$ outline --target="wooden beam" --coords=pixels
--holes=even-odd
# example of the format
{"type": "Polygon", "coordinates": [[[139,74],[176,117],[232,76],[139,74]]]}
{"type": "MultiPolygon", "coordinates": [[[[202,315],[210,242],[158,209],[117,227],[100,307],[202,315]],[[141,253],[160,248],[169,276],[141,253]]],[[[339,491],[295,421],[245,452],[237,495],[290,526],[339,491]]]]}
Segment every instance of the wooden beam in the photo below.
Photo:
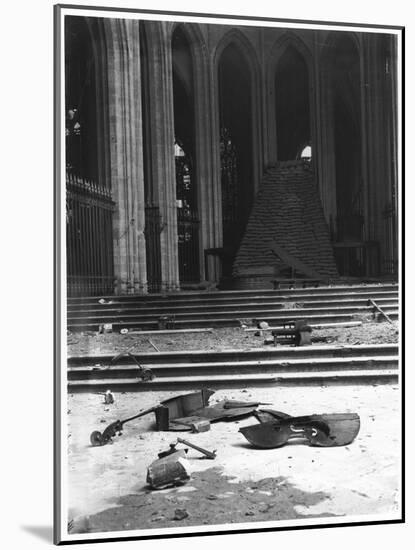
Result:
{"type": "Polygon", "coordinates": [[[210,328],[197,328],[191,329],[174,329],[154,330],[150,330],[136,331],[130,330],[125,334],[132,335],[156,335],[180,333],[212,333],[214,329],[210,328]]]}
{"type": "MultiPolygon", "coordinates": [[[[327,323],[325,324],[322,323],[318,324],[314,324],[308,325],[313,329],[317,329],[334,328],[351,327],[363,325],[362,321],[352,321],[350,322],[327,323]]],[[[269,327],[264,329],[255,328],[251,328],[243,329],[247,332],[267,331],[274,330],[281,327],[269,327]]]]}
{"type": "Polygon", "coordinates": [[[390,324],[393,324],[393,322],[389,316],[379,307],[373,299],[369,299],[369,304],[370,304],[380,313],[385,317],[390,324]]]}

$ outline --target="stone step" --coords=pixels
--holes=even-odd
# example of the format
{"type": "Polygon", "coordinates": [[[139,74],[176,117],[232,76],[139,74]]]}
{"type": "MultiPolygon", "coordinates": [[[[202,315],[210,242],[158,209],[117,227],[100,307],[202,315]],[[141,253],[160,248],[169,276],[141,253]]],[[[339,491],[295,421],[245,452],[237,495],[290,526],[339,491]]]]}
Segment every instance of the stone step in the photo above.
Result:
{"type": "MultiPolygon", "coordinates": [[[[311,323],[326,323],[354,321],[357,315],[356,313],[347,313],[310,314],[308,311],[306,315],[298,310],[289,311],[285,310],[284,314],[272,315],[256,315],[255,317],[270,324],[285,321],[306,319],[311,323]]],[[[233,318],[209,318],[205,316],[198,319],[176,319],[174,324],[175,328],[232,327],[237,327],[241,325],[239,319],[248,319],[252,316],[245,313],[243,315],[233,318]]],[[[122,328],[135,329],[156,329],[158,325],[157,320],[116,320],[112,319],[106,322],[112,323],[113,330],[116,331],[122,328]]],[[[95,331],[98,329],[100,322],[80,319],[78,321],[68,320],[67,327],[73,331],[95,331]]],[[[388,316],[393,320],[398,320],[398,311],[387,311],[388,316]]],[[[373,314],[373,310],[366,313],[370,315],[373,314]]]]}
{"type": "Polygon", "coordinates": [[[290,296],[330,294],[334,295],[343,294],[363,293],[370,297],[375,293],[392,292],[397,292],[399,288],[397,284],[391,283],[392,284],[342,285],[324,286],[300,288],[281,288],[277,290],[265,289],[209,291],[177,292],[166,294],[126,295],[118,296],[111,295],[96,297],[74,297],[68,298],[68,305],[87,304],[95,305],[101,297],[107,300],[115,300],[118,302],[131,302],[176,301],[188,301],[193,300],[200,301],[204,300],[236,298],[240,297],[247,298],[258,296],[283,296],[289,294],[290,296]]]}
{"type": "Polygon", "coordinates": [[[394,369],[388,370],[374,370],[368,370],[350,371],[350,370],[326,372],[293,373],[281,374],[277,376],[273,374],[214,375],[206,376],[167,377],[145,382],[139,381],[133,378],[100,380],[78,380],[68,381],[68,392],[91,392],[104,391],[108,389],[112,391],[143,391],[166,390],[176,390],[192,388],[199,389],[205,387],[218,389],[235,387],[240,388],[251,387],[293,385],[291,386],[305,385],[368,384],[396,384],[399,379],[398,371],[394,369]]]}
{"type": "MultiPolygon", "coordinates": [[[[154,364],[177,363],[225,362],[230,361],[256,361],[268,360],[281,361],[297,359],[343,357],[353,357],[396,356],[399,352],[399,344],[392,344],[347,345],[301,346],[297,347],[284,345],[275,347],[271,346],[246,350],[231,349],[218,351],[214,350],[195,350],[135,353],[134,356],[138,362],[150,365],[154,364]]],[[[99,364],[109,364],[114,355],[101,354],[92,355],[68,355],[68,366],[83,366],[99,364]]],[[[131,358],[127,356],[120,359],[116,364],[131,364],[131,358]]]]}
{"type": "MultiPolygon", "coordinates": [[[[374,357],[337,358],[284,360],[277,362],[275,360],[195,363],[180,363],[141,365],[145,367],[150,367],[157,379],[161,378],[195,376],[205,376],[254,374],[260,375],[274,373],[303,373],[317,371],[325,372],[347,370],[372,370],[392,369],[398,367],[398,356],[374,357]]],[[[131,378],[135,372],[139,378],[139,370],[138,365],[119,365],[103,368],[88,366],[68,367],[68,376],[69,380],[88,379],[112,379],[131,378]]]]}
{"type": "MultiPolygon", "coordinates": [[[[214,312],[228,312],[241,310],[241,308],[246,308],[285,309],[287,304],[294,303],[300,303],[304,308],[355,307],[363,307],[368,306],[368,299],[359,297],[351,298],[342,297],[341,299],[314,300],[299,300],[293,297],[290,299],[286,297],[272,300],[268,299],[262,301],[256,300],[243,303],[231,303],[227,301],[220,303],[192,303],[192,304],[180,302],[179,304],[162,303],[154,305],[136,303],[110,304],[106,304],[95,306],[90,306],[76,307],[72,306],[68,308],[68,317],[73,318],[77,316],[94,316],[126,314],[133,312],[140,311],[141,313],[152,314],[159,316],[164,315],[167,310],[171,313],[214,312]]],[[[398,295],[390,297],[375,298],[375,302],[382,308],[388,306],[397,308],[398,304],[398,295]]]]}
{"type": "Polygon", "coordinates": [[[256,302],[261,303],[265,302],[298,301],[315,301],[365,299],[370,299],[378,300],[386,298],[394,299],[398,299],[399,295],[398,290],[366,291],[354,292],[349,289],[340,292],[336,292],[304,293],[293,292],[292,290],[287,290],[278,292],[274,291],[268,291],[272,294],[259,294],[243,296],[213,296],[208,293],[202,296],[183,298],[182,294],[176,294],[171,297],[160,297],[157,299],[150,299],[150,295],[132,297],[127,300],[124,296],[115,296],[108,298],[104,298],[108,303],[101,304],[98,297],[86,302],[76,302],[68,301],[68,310],[73,310],[93,308],[94,309],[125,307],[168,307],[192,305],[199,306],[207,305],[238,304],[246,304],[252,302],[256,302]]]}
{"type": "MultiPolygon", "coordinates": [[[[278,304],[267,308],[252,308],[240,309],[233,311],[205,311],[202,307],[196,311],[186,312],[177,312],[174,310],[165,309],[162,315],[174,315],[176,322],[180,320],[203,319],[216,318],[214,319],[257,318],[265,318],[268,314],[273,314],[275,318],[286,318],[291,315],[308,317],[308,315],[329,314],[372,314],[377,311],[372,305],[312,307],[283,308],[278,304]]],[[[116,314],[111,314],[104,311],[99,314],[91,315],[87,312],[83,315],[68,315],[68,321],[75,323],[81,321],[95,321],[99,323],[110,322],[116,322],[120,319],[124,321],[136,320],[134,321],[158,320],[159,315],[138,309],[131,313],[121,311],[116,314]]],[[[386,313],[396,310],[398,303],[381,306],[386,313]]]]}

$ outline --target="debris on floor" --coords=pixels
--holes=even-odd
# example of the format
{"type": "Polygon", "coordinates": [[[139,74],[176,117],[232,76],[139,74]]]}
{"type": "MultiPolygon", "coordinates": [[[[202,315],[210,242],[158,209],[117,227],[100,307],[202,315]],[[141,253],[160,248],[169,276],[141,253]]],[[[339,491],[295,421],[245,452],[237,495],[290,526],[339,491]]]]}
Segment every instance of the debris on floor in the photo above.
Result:
{"type": "Polygon", "coordinates": [[[216,392],[208,389],[203,389],[197,392],[173,397],[164,401],[129,418],[112,422],[102,433],[96,430],[91,433],[90,440],[92,446],[102,446],[112,442],[112,438],[116,435],[121,435],[125,423],[154,412],[156,416],[156,431],[191,431],[196,433],[208,431],[210,427],[210,423],[221,420],[233,420],[251,415],[255,412],[260,402],[249,402],[230,400],[223,400],[213,405],[208,405],[209,398],[216,392]]]}
{"type": "Polygon", "coordinates": [[[163,489],[182,484],[190,478],[190,474],[188,472],[190,468],[186,458],[186,450],[180,449],[168,454],[150,464],[147,471],[147,483],[154,489],[163,489]]]}
{"type": "Polygon", "coordinates": [[[295,417],[288,416],[282,417],[280,412],[268,410],[265,415],[258,415],[259,424],[244,427],[239,430],[254,447],[267,449],[280,447],[286,444],[290,439],[301,438],[311,446],[326,447],[344,446],[353,442],[360,430],[360,419],[357,413],[329,414],[317,414],[295,417]],[[273,418],[268,421],[267,416],[273,418]]]}
{"type": "Polygon", "coordinates": [[[96,430],[91,433],[90,438],[90,442],[92,446],[102,446],[113,442],[111,439],[117,435],[121,436],[124,424],[138,418],[156,411],[159,407],[155,406],[140,412],[140,413],[124,420],[117,420],[108,425],[102,433],[96,430]]]}
{"type": "Polygon", "coordinates": [[[93,368],[97,369],[104,368],[109,369],[117,363],[123,358],[127,357],[133,361],[136,365],[138,370],[137,375],[144,382],[153,380],[155,376],[152,370],[148,367],[144,367],[138,362],[136,357],[130,352],[137,346],[138,342],[134,342],[134,343],[124,350],[120,352],[113,356],[109,364],[103,366],[103,365],[98,364],[93,368]]]}
{"type": "Polygon", "coordinates": [[[253,417],[262,416],[264,422],[287,417],[286,410],[295,417],[319,410],[329,414],[339,411],[357,411],[361,419],[361,429],[354,443],[329,450],[309,445],[306,438],[291,439],[279,449],[255,450],[237,429],[252,424],[252,416],[241,420],[240,424],[223,422],[212,424],[212,430],[198,435],[156,432],[152,415],[127,425],[127,438],[117,438],[117,443],[106,449],[87,447],[90,430],[102,425],[99,418],[126,418],[135,407],[147,408],[176,396],[176,392],[115,392],[115,405],[99,405],[104,396],[80,393],[68,395],[68,407],[73,411],[68,417],[68,429],[72,436],[68,443],[70,451],[70,487],[68,520],[74,519],[73,533],[134,529],[171,528],[179,524],[184,526],[259,521],[277,521],[302,517],[393,513],[398,505],[396,497],[399,486],[399,457],[395,444],[399,412],[397,387],[385,385],[374,388],[370,386],[323,388],[246,388],[217,390],[209,399],[209,403],[225,401],[236,407],[239,400],[250,405],[259,404],[253,417]],[[175,487],[155,491],[146,482],[147,469],[171,443],[176,443],[177,434],[207,450],[219,449],[215,460],[205,460],[201,454],[184,444],[177,445],[175,450],[189,448],[183,459],[188,462],[187,474],[190,478],[175,487]],[[173,520],[175,509],[186,509],[190,516],[178,522],[173,520]],[[391,444],[384,445],[384,433],[390,434],[391,444]],[[274,408],[283,410],[272,417],[267,411],[274,408]],[[369,495],[362,498],[356,491],[369,495]]]}
{"type": "Polygon", "coordinates": [[[160,353],[160,349],[156,346],[150,338],[148,340],[149,344],[153,347],[156,352],[160,353]]]}
{"type": "Polygon", "coordinates": [[[215,459],[216,457],[216,450],[210,451],[196,445],[188,441],[181,438],[177,438],[177,443],[181,443],[190,447],[204,455],[206,458],[211,459],[215,459]]]}
{"type": "MultiPolygon", "coordinates": [[[[263,347],[263,338],[255,338],[254,333],[259,330],[248,321],[244,330],[239,327],[215,329],[210,333],[194,333],[190,339],[186,333],[164,334],[159,330],[157,338],[157,345],[162,349],[171,340],[175,349],[184,351],[189,350],[200,350],[211,351],[255,349],[263,347]]],[[[313,326],[312,343],[318,341],[340,345],[352,344],[357,341],[367,344],[388,343],[397,343],[399,334],[399,322],[395,320],[393,326],[386,322],[365,321],[361,318],[352,321],[353,325],[349,327],[344,326],[337,323],[330,326],[319,325],[317,334],[317,327],[313,326]]],[[[86,352],[91,355],[100,353],[107,354],[114,354],[120,349],[127,347],[134,340],[135,345],[139,346],[140,353],[152,352],[153,350],[147,339],[148,331],[137,331],[134,335],[131,330],[125,335],[115,332],[104,334],[97,334],[97,332],[87,331],[76,333],[76,340],[72,339],[75,335],[69,336],[69,354],[78,355],[86,352]]],[[[270,329],[279,328],[274,324],[270,329]]]]}
{"type": "Polygon", "coordinates": [[[296,346],[311,345],[311,335],[312,329],[306,320],[298,320],[296,321],[285,322],[281,328],[272,330],[273,341],[274,345],[283,344],[290,344],[296,346]]]}
{"type": "Polygon", "coordinates": [[[189,516],[188,512],[184,509],[176,509],[175,511],[174,520],[182,520],[188,517],[189,516]]]}
{"type": "Polygon", "coordinates": [[[392,325],[393,325],[393,321],[391,319],[384,311],[373,299],[369,299],[368,301],[368,305],[372,305],[379,314],[383,317],[392,325]]]}
{"type": "Polygon", "coordinates": [[[110,323],[104,323],[99,325],[98,334],[105,334],[112,333],[112,324],[110,323]]]}
{"type": "Polygon", "coordinates": [[[104,395],[104,403],[107,404],[113,404],[114,402],[114,397],[110,390],[107,390],[104,395]]]}

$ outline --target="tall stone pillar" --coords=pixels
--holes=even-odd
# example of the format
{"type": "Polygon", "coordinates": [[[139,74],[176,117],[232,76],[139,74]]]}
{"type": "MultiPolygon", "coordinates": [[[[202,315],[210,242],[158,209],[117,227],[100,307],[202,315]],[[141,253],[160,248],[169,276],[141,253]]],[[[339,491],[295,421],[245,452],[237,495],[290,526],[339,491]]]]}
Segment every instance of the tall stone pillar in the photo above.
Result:
{"type": "Polygon", "coordinates": [[[319,45],[324,43],[326,35],[317,30],[318,34],[316,38],[314,64],[315,62],[315,74],[320,75],[320,79],[316,79],[316,115],[319,122],[316,126],[316,145],[312,153],[316,163],[318,176],[320,195],[326,220],[329,226],[332,238],[336,227],[337,210],[336,195],[335,148],[334,150],[335,136],[334,137],[333,91],[331,73],[331,60],[330,55],[319,45]]]}
{"type": "Polygon", "coordinates": [[[146,254],[144,230],[145,223],[142,139],[141,86],[140,64],[139,21],[108,19],[104,22],[107,46],[108,104],[108,121],[110,164],[110,177],[113,199],[117,205],[113,220],[114,254],[114,268],[116,280],[116,294],[144,293],[147,291],[146,254]]]}
{"type": "Polygon", "coordinates": [[[388,95],[390,103],[390,110],[388,134],[390,142],[389,150],[390,154],[391,194],[390,209],[391,218],[390,223],[390,246],[391,252],[390,256],[392,264],[392,270],[394,274],[398,275],[399,249],[399,202],[401,199],[399,195],[401,191],[399,187],[399,178],[402,168],[399,164],[403,160],[399,157],[398,130],[399,110],[398,101],[399,93],[398,84],[398,36],[390,35],[389,40],[388,90],[388,95]]]}
{"type": "Polygon", "coordinates": [[[176,184],[174,146],[174,118],[173,95],[172,60],[170,23],[161,21],[144,21],[147,44],[148,66],[148,87],[149,91],[148,106],[150,148],[151,178],[154,203],[159,206],[161,219],[160,245],[161,253],[161,292],[175,291],[180,289],[178,262],[177,207],[176,198],[176,184]]]}
{"type": "Polygon", "coordinates": [[[371,186],[370,173],[370,164],[373,160],[371,158],[368,133],[370,127],[372,123],[373,115],[368,104],[368,99],[371,93],[370,76],[370,66],[371,60],[367,42],[363,36],[361,43],[360,58],[360,72],[361,76],[360,99],[361,116],[362,156],[362,195],[363,199],[362,212],[364,219],[364,230],[363,239],[367,241],[374,240],[375,235],[373,214],[374,210],[374,193],[371,186]]]}
{"type": "Polygon", "coordinates": [[[393,67],[389,53],[388,36],[375,36],[369,35],[365,40],[364,58],[365,78],[365,91],[364,104],[366,123],[366,168],[367,180],[366,205],[368,229],[366,238],[378,242],[380,246],[380,272],[389,273],[393,272],[393,266],[396,254],[394,243],[396,232],[393,228],[394,222],[390,217],[394,210],[393,205],[396,181],[394,167],[395,162],[394,145],[393,102],[392,89],[393,67]]]}
{"type": "Polygon", "coordinates": [[[220,258],[214,254],[207,254],[205,259],[205,250],[220,248],[222,244],[222,216],[220,182],[220,148],[219,129],[215,122],[215,112],[212,82],[216,82],[214,75],[213,62],[208,53],[204,38],[196,33],[197,28],[192,26],[191,39],[192,52],[194,61],[193,67],[194,81],[195,114],[196,177],[198,200],[198,207],[200,215],[200,252],[201,280],[207,279],[211,282],[218,282],[220,278],[220,258]]]}

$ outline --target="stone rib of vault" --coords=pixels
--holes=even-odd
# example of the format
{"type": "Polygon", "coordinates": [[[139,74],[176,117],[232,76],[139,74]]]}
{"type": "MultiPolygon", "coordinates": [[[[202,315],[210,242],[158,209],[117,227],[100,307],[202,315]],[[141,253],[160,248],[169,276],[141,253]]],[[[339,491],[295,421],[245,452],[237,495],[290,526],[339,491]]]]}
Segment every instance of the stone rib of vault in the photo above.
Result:
{"type": "Polygon", "coordinates": [[[289,276],[292,269],[295,269],[296,276],[331,279],[338,276],[328,229],[311,165],[304,161],[286,161],[277,164],[265,173],[255,200],[241,245],[234,261],[233,270],[234,276],[254,274],[261,275],[289,276]]]}

